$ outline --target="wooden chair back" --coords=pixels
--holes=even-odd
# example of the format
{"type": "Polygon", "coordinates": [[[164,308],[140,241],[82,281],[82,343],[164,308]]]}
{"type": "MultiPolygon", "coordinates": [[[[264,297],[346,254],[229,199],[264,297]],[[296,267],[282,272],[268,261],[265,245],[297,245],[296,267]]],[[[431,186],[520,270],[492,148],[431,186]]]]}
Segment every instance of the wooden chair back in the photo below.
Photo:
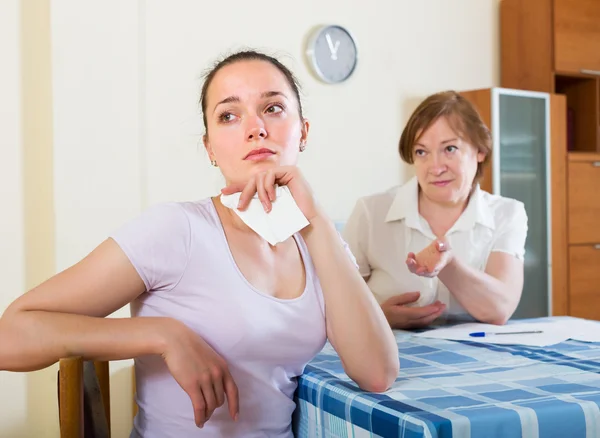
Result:
{"type": "Polygon", "coordinates": [[[81,357],[64,358],[59,361],[58,383],[58,395],[60,434],[60,438],[110,438],[110,403],[109,364],[105,361],[84,361],[81,357]]]}

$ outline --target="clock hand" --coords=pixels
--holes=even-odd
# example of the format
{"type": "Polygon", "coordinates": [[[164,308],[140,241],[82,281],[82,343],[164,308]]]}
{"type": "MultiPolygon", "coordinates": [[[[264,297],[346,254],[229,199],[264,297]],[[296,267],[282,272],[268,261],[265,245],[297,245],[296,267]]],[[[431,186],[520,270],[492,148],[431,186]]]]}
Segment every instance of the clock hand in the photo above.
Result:
{"type": "Polygon", "coordinates": [[[329,33],[326,34],[326,39],[330,50],[333,55],[335,50],[333,44],[331,37],[329,33]]]}
{"type": "Polygon", "coordinates": [[[340,42],[336,40],[335,48],[334,46],[331,37],[329,33],[326,34],[326,38],[331,54],[332,61],[333,60],[337,60],[337,51],[339,47],[340,42]]]}
{"type": "Polygon", "coordinates": [[[337,53],[340,43],[339,39],[338,41],[337,39],[334,50],[336,58],[337,58],[337,53]]]}

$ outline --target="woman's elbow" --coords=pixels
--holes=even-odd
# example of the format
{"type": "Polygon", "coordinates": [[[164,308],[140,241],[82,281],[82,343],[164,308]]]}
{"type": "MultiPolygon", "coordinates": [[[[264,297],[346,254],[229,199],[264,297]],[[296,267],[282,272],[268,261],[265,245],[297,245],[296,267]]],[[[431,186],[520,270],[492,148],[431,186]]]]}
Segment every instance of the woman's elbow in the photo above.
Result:
{"type": "Polygon", "coordinates": [[[500,326],[501,326],[505,325],[508,321],[509,318],[507,317],[501,316],[497,316],[492,318],[491,318],[487,321],[481,321],[488,324],[490,324],[500,326]]]}
{"type": "Polygon", "coordinates": [[[30,321],[18,312],[9,308],[0,319],[0,352],[0,371],[22,372],[23,371],[34,371],[43,368],[49,364],[42,366],[33,366],[31,362],[31,358],[39,349],[39,343],[37,337],[32,336],[30,328],[31,326],[30,321]]]}
{"type": "Polygon", "coordinates": [[[395,381],[398,376],[400,367],[398,359],[385,365],[377,367],[369,367],[369,373],[362,378],[354,379],[358,385],[363,391],[378,393],[387,391],[395,381]]]}
{"type": "Polygon", "coordinates": [[[501,326],[506,324],[509,320],[512,315],[513,311],[507,309],[497,308],[496,311],[485,314],[478,318],[479,322],[489,324],[501,326]]]}

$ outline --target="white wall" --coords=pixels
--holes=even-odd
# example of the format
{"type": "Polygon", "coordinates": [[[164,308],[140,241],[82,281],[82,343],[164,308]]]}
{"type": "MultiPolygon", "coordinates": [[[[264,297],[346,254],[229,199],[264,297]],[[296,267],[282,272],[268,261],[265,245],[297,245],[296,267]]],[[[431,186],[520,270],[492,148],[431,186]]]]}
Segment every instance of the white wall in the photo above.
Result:
{"type": "Polygon", "coordinates": [[[497,59],[497,0],[430,0],[426,1],[400,0],[355,1],[341,0],[310,0],[294,3],[293,12],[285,13],[271,2],[261,8],[260,3],[237,0],[211,3],[210,7],[194,0],[181,0],[174,2],[148,1],[146,7],[145,75],[147,188],[149,203],[175,198],[187,199],[207,196],[215,192],[216,171],[210,169],[200,139],[202,128],[197,104],[200,74],[222,53],[245,45],[283,55],[282,60],[292,67],[304,86],[306,115],[312,122],[307,151],[302,155],[300,164],[331,215],[337,220],[345,220],[358,196],[385,189],[405,177],[398,157],[397,145],[403,124],[420,99],[432,92],[448,88],[466,89],[492,86],[496,83],[497,59]],[[321,84],[310,75],[303,58],[305,37],[312,27],[324,23],[338,23],[347,27],[357,39],[360,59],[357,70],[347,83],[334,86],[321,84]]]}
{"type": "MultiPolygon", "coordinates": [[[[0,292],[0,313],[4,311],[5,307],[21,293],[25,285],[24,240],[21,132],[20,59],[20,9],[18,0],[2,0],[0,4],[0,56],[2,60],[2,67],[0,71],[0,256],[0,276],[2,280],[0,292]]],[[[0,372],[0,437],[28,437],[27,418],[27,375],[0,372]]]]}
{"type": "Polygon", "coordinates": [[[51,9],[54,125],[54,189],[56,224],[57,265],[59,270],[68,267],[96,246],[111,230],[140,209],[140,186],[138,130],[138,40],[137,3],[132,1],[74,2],[70,0],[55,0],[51,9]]]}
{"type": "MultiPolygon", "coordinates": [[[[304,86],[305,115],[312,121],[307,151],[301,155],[300,165],[333,219],[345,220],[358,196],[382,190],[402,181],[407,174],[396,153],[401,128],[417,102],[431,92],[449,88],[466,89],[494,86],[498,81],[498,0],[380,0],[369,2],[342,0],[308,0],[292,3],[292,13],[275,3],[234,0],[219,2],[141,0],[126,2],[118,0],[81,4],[70,0],[51,0],[51,8],[54,207],[56,269],[60,271],[80,259],[116,227],[152,203],[173,199],[196,199],[214,194],[220,187],[218,172],[210,167],[200,139],[203,129],[198,104],[201,73],[223,52],[249,45],[282,56],[282,61],[291,66],[304,86]],[[311,28],[322,23],[344,24],[357,38],[360,60],[353,78],[341,85],[322,85],[310,75],[303,58],[304,41],[311,28]]],[[[0,293],[0,310],[22,289],[22,255],[18,147],[11,145],[9,160],[1,160],[2,205],[10,205],[10,216],[0,215],[2,221],[11,220],[1,231],[12,230],[0,246],[0,260],[8,259],[12,285],[0,293]]],[[[8,130],[0,129],[0,145],[17,143],[19,132],[14,121],[20,99],[14,90],[18,85],[18,44],[14,44],[17,0],[0,2],[0,44],[8,46],[9,59],[15,59],[15,68],[0,70],[0,108],[8,130]]],[[[127,437],[131,426],[129,361],[112,364],[113,437],[127,437]]],[[[0,436],[5,436],[4,417],[8,405],[11,422],[22,425],[25,417],[19,376],[0,377],[0,436]]],[[[55,395],[55,380],[48,377],[38,390],[55,395]]],[[[58,436],[54,418],[44,417],[51,431],[47,436],[58,436]]],[[[115,314],[128,315],[127,308],[115,314]]]]}
{"type": "MultiPolygon", "coordinates": [[[[51,20],[54,132],[54,199],[56,230],[56,263],[58,271],[64,269],[78,261],[104,240],[111,231],[140,211],[142,202],[139,126],[140,105],[138,57],[139,34],[138,19],[138,4],[134,1],[108,0],[101,2],[75,2],[71,0],[52,0],[51,20]]],[[[128,437],[131,426],[131,361],[111,362],[111,409],[114,437],[128,437]]],[[[125,307],[112,316],[129,317],[129,309],[125,307]]]]}

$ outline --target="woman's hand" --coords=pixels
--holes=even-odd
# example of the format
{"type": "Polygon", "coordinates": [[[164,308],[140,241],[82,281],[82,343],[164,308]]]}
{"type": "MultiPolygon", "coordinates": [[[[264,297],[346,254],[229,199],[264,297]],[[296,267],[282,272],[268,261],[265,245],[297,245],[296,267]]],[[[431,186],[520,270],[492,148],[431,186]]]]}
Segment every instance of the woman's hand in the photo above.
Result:
{"type": "Polygon", "coordinates": [[[173,323],[167,331],[166,350],[162,355],[169,370],[177,382],[189,396],[193,405],[196,426],[202,427],[209,419],[216,408],[222,406],[226,395],[231,418],[237,420],[239,409],[238,389],[229,371],[226,363],[203,339],[182,323],[173,320],[173,323]]]}
{"type": "Polygon", "coordinates": [[[445,304],[438,301],[432,304],[421,307],[408,307],[407,304],[416,302],[420,296],[420,292],[411,292],[394,296],[381,304],[382,309],[390,325],[394,329],[408,329],[425,327],[429,325],[443,313],[446,307],[445,304]]]}
{"type": "Polygon", "coordinates": [[[275,186],[278,185],[288,187],[296,203],[309,222],[320,214],[320,212],[315,200],[311,189],[299,170],[296,166],[285,166],[273,168],[255,175],[246,183],[242,183],[230,185],[222,189],[222,193],[227,195],[242,191],[237,209],[244,210],[248,205],[256,192],[267,213],[272,209],[272,202],[276,199],[275,186]]]}
{"type": "Polygon", "coordinates": [[[438,239],[417,254],[409,253],[406,262],[409,270],[414,274],[426,277],[436,277],[439,273],[452,259],[453,255],[450,247],[447,241],[438,239]]]}

